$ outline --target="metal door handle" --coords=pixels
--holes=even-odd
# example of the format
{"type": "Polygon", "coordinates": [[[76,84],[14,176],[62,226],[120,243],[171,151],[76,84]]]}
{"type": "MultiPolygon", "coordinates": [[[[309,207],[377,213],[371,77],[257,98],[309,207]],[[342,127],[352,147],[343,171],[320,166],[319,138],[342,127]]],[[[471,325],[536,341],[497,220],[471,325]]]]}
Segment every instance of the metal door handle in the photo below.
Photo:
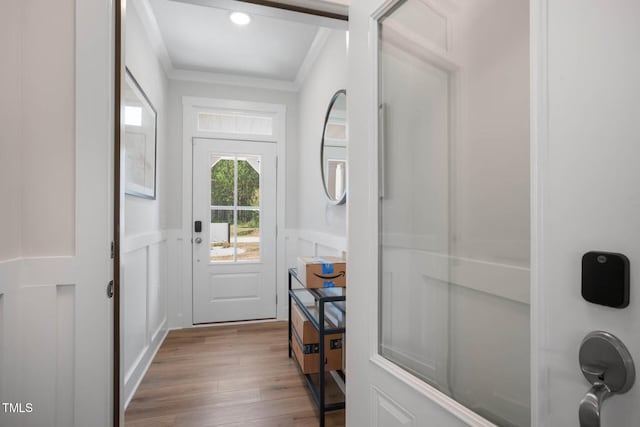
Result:
{"type": "Polygon", "coordinates": [[[579,361],[582,372],[586,379],[593,385],[580,402],[579,411],[579,419],[580,427],[600,427],[602,407],[605,400],[615,394],[622,394],[628,391],[633,385],[635,378],[635,370],[633,360],[625,345],[617,337],[607,332],[595,331],[588,334],[582,342],[579,352],[579,361]]]}
{"type": "Polygon", "coordinates": [[[581,427],[600,427],[601,414],[601,410],[604,400],[610,396],[611,392],[605,384],[598,383],[592,386],[591,388],[583,398],[580,403],[579,410],[579,421],[581,427]]]}
{"type": "Polygon", "coordinates": [[[202,239],[201,237],[197,237],[194,239],[195,243],[199,244],[202,243],[202,239]]]}

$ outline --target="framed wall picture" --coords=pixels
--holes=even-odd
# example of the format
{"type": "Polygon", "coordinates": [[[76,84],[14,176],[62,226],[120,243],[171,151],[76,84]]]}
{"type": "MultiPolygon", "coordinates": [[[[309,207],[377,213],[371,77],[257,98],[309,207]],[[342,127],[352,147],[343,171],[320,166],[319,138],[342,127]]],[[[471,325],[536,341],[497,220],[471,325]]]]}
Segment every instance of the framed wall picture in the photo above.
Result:
{"type": "Polygon", "coordinates": [[[150,199],[156,199],[156,166],[157,144],[157,112],[144,92],[127,67],[126,74],[124,95],[125,105],[125,116],[124,121],[125,125],[124,158],[124,172],[125,194],[150,199]]]}

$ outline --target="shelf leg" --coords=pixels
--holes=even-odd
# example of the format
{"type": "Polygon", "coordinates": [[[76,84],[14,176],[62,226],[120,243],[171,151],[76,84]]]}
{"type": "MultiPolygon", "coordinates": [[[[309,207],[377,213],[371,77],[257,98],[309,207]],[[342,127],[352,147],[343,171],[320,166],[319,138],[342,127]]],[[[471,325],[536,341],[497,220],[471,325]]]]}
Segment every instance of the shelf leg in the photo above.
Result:
{"type": "Polygon", "coordinates": [[[319,340],[320,338],[319,347],[319,382],[320,394],[319,399],[320,423],[320,427],[325,427],[325,346],[324,323],[324,302],[320,300],[319,307],[319,340]]]}

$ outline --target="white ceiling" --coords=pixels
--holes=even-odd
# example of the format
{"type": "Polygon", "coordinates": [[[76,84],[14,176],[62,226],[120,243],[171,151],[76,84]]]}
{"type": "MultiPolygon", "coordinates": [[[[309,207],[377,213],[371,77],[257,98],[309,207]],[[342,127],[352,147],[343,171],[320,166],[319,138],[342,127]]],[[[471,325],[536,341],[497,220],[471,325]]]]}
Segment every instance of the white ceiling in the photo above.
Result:
{"type": "Polygon", "coordinates": [[[230,11],[226,9],[204,6],[169,0],[148,0],[172,69],[240,76],[264,79],[282,80],[295,82],[309,52],[313,50],[314,40],[321,37],[327,30],[313,24],[255,14],[251,14],[251,23],[241,28],[229,20],[230,11]]]}

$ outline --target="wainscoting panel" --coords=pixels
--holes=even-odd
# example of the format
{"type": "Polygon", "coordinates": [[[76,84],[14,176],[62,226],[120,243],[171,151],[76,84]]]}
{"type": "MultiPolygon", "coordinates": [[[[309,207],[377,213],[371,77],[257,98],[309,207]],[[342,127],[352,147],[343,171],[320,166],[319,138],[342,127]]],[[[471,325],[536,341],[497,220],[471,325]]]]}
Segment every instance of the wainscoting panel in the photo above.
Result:
{"type": "Polygon", "coordinates": [[[381,391],[374,387],[372,390],[373,408],[373,420],[372,425],[375,427],[396,427],[415,426],[415,416],[408,411],[381,391]]]}
{"type": "Polygon", "coordinates": [[[167,242],[165,241],[160,244],[150,246],[148,255],[149,269],[148,267],[149,281],[148,279],[149,287],[149,329],[151,332],[151,341],[154,340],[167,319],[167,301],[166,297],[168,270],[167,255],[167,242]]]}
{"type": "MultiPolygon", "coordinates": [[[[0,378],[5,378],[6,375],[5,370],[5,355],[8,351],[5,341],[5,334],[4,330],[7,323],[7,319],[5,315],[4,304],[4,293],[0,293],[0,378]]],[[[0,398],[5,395],[3,388],[4,384],[0,380],[0,398]]]]}
{"type": "MultiPolygon", "coordinates": [[[[296,244],[297,252],[297,256],[312,256],[316,254],[316,246],[313,240],[305,239],[307,238],[298,237],[296,244]]],[[[295,265],[295,263],[291,265],[295,265]]]]}
{"type": "Polygon", "coordinates": [[[122,302],[123,306],[121,323],[122,327],[124,361],[123,365],[125,409],[133,396],[155,354],[166,336],[168,319],[167,295],[169,271],[168,254],[168,232],[162,231],[127,237],[123,243],[122,268],[122,302]]]}
{"type": "Polygon", "coordinates": [[[168,301],[168,323],[169,329],[181,327],[184,315],[183,309],[184,287],[190,286],[190,275],[185,277],[185,272],[191,272],[191,266],[183,263],[187,262],[185,255],[185,243],[180,230],[169,230],[167,233],[167,262],[168,268],[167,281],[168,291],[167,295],[168,301]]]}
{"type": "Polygon", "coordinates": [[[293,233],[297,238],[296,256],[320,256],[324,255],[341,256],[346,256],[346,237],[344,236],[335,235],[307,230],[297,230],[293,233]]]}
{"type": "MultiPolygon", "coordinates": [[[[0,262],[0,401],[4,402],[19,401],[24,396],[22,388],[22,358],[21,339],[22,331],[20,313],[20,288],[22,259],[0,262]]],[[[23,427],[22,419],[17,416],[11,416],[0,410],[0,425],[14,425],[18,427],[23,427]]]]}
{"type": "Polygon", "coordinates": [[[122,280],[121,284],[122,294],[122,316],[121,320],[124,352],[124,360],[125,386],[129,381],[131,374],[137,364],[137,360],[141,358],[146,350],[147,344],[147,316],[148,312],[147,301],[147,247],[124,254],[122,258],[122,280]]]}
{"type": "Polygon", "coordinates": [[[58,333],[56,347],[57,362],[55,399],[56,405],[56,426],[70,426],[74,425],[74,382],[75,346],[74,342],[75,332],[75,286],[71,285],[56,285],[57,303],[57,329],[58,333]]]}
{"type": "Polygon", "coordinates": [[[0,401],[19,405],[18,413],[10,414],[0,410],[0,425],[20,427],[33,426],[46,426],[65,427],[74,426],[76,330],[76,304],[74,278],[74,259],[70,257],[18,259],[0,263],[0,401]],[[47,283],[55,279],[60,283],[47,283]]]}
{"type": "MultiPolygon", "coordinates": [[[[30,401],[37,409],[30,418],[35,418],[35,425],[43,425],[48,420],[56,419],[55,397],[56,389],[56,359],[54,355],[57,347],[57,309],[57,286],[35,286],[22,289],[22,326],[29,331],[24,335],[22,356],[25,364],[30,369],[25,369],[24,374],[25,396],[29,396],[30,401]]],[[[64,331],[65,335],[71,331],[64,331]]]]}

